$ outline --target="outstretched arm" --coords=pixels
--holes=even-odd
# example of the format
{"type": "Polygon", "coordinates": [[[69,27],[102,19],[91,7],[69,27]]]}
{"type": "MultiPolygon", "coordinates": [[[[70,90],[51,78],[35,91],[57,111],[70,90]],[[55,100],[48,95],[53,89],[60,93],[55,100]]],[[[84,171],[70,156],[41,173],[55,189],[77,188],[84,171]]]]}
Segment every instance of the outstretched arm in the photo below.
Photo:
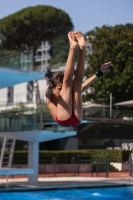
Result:
{"type": "Polygon", "coordinates": [[[87,79],[82,85],[81,90],[82,92],[87,89],[90,85],[98,79],[98,78],[95,73],[94,75],[87,79]]]}
{"type": "Polygon", "coordinates": [[[94,82],[98,79],[98,77],[102,76],[103,74],[104,73],[105,73],[110,66],[112,66],[111,60],[110,62],[105,63],[102,65],[101,66],[98,72],[95,73],[97,74],[95,74],[86,80],[82,85],[81,90],[82,92],[86,89],[94,82]]]}

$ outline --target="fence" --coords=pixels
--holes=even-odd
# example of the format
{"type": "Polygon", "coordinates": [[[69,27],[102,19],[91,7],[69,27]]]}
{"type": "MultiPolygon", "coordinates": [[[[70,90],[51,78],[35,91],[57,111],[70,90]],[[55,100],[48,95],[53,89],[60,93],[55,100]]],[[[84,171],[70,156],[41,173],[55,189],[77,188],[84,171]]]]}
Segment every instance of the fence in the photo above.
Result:
{"type": "Polygon", "coordinates": [[[12,112],[8,111],[6,112],[0,113],[0,132],[7,131],[17,131],[36,130],[44,130],[44,129],[56,131],[65,131],[72,130],[72,128],[69,128],[63,127],[54,122],[54,121],[47,109],[46,105],[44,104],[45,105],[40,105],[40,108],[35,109],[31,107],[32,108],[27,108],[20,110],[12,110],[12,112]]]}
{"type": "MultiPolygon", "coordinates": [[[[59,157],[52,157],[47,158],[44,160],[40,159],[39,164],[39,173],[42,174],[50,174],[55,177],[58,174],[71,174],[71,176],[78,176],[81,174],[87,174],[87,176],[92,176],[90,177],[96,176],[96,177],[100,176],[108,177],[109,169],[109,157],[105,157],[104,159],[99,158],[101,157],[90,155],[77,155],[67,159],[65,158],[63,159],[59,157]]],[[[25,167],[25,164],[23,165],[13,163],[15,164],[12,166],[17,167],[17,166],[21,167],[25,167]]],[[[22,160],[21,159],[21,163],[24,163],[26,162],[22,162],[22,160]]]]}
{"type": "Polygon", "coordinates": [[[129,156],[129,176],[132,176],[133,174],[133,153],[130,153],[129,156]]]}
{"type": "Polygon", "coordinates": [[[0,58],[0,66],[3,67],[4,67],[12,69],[22,70],[27,71],[32,70],[32,53],[33,55],[32,51],[28,51],[26,52],[13,54],[13,55],[6,56],[2,58],[0,58]]]}
{"type": "Polygon", "coordinates": [[[91,176],[95,175],[94,174],[98,177],[100,175],[101,177],[101,174],[104,176],[108,177],[109,169],[109,157],[107,156],[104,158],[99,157],[101,156],[84,155],[77,155],[78,172],[79,175],[80,171],[80,167],[85,163],[89,164],[88,165],[88,172],[91,172],[91,176]]]}

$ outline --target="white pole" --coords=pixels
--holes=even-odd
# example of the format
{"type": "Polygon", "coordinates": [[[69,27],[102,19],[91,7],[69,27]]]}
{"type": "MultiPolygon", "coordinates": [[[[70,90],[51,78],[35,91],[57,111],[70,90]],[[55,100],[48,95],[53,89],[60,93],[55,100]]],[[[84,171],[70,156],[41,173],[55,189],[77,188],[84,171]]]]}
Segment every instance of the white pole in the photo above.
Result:
{"type": "Polygon", "coordinates": [[[112,93],[110,93],[110,118],[112,118],[112,93]]]}
{"type": "Polygon", "coordinates": [[[39,157],[39,146],[38,142],[29,142],[28,147],[28,168],[32,169],[34,170],[34,174],[28,175],[28,182],[31,183],[37,183],[38,181],[38,173],[39,157]]]}

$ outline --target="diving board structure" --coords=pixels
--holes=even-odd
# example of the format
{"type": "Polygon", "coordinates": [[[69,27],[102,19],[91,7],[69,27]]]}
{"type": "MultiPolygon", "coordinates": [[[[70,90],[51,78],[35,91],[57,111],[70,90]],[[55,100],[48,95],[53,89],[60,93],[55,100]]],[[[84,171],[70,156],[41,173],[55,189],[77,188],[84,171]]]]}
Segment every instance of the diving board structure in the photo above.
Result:
{"type": "Polygon", "coordinates": [[[28,169],[18,168],[8,168],[2,167],[4,168],[0,168],[0,176],[6,176],[7,183],[8,181],[8,176],[13,175],[27,175],[32,174],[33,175],[34,174],[34,170],[32,169],[30,169],[26,168],[28,169]]]}
{"type": "Polygon", "coordinates": [[[38,174],[39,156],[39,142],[49,141],[62,138],[74,136],[76,135],[76,131],[68,131],[64,129],[64,131],[57,131],[57,132],[50,130],[39,130],[25,131],[7,132],[0,132],[0,137],[2,137],[17,140],[28,141],[28,168],[26,169],[20,169],[6,168],[0,168],[0,175],[5,175],[18,174],[28,174],[28,182],[31,183],[37,183],[38,181],[38,174]],[[6,173],[7,171],[7,174],[6,173]]]}
{"type": "Polygon", "coordinates": [[[14,151],[16,140],[12,139],[9,139],[4,137],[1,151],[0,160],[0,168],[3,167],[11,167],[13,158],[14,151]]]}
{"type": "Polygon", "coordinates": [[[3,68],[5,67],[0,66],[0,89],[3,88],[9,87],[14,85],[22,83],[31,81],[39,79],[43,79],[45,77],[45,73],[44,72],[32,71],[25,71],[13,69],[7,68],[3,68]]]}
{"type": "Polygon", "coordinates": [[[0,168],[0,176],[3,175],[1,176],[6,175],[6,176],[13,175],[21,175],[30,174],[34,174],[34,170],[32,169],[30,169],[26,168],[28,169],[16,168],[0,168]]]}

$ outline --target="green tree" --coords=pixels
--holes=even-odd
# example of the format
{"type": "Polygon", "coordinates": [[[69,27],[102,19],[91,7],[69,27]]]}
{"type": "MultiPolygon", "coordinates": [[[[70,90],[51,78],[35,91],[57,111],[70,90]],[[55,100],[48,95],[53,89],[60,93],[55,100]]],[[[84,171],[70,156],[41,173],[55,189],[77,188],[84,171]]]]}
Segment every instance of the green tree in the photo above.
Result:
{"type": "MultiPolygon", "coordinates": [[[[19,11],[0,20],[0,33],[5,37],[2,41],[2,46],[13,49],[16,49],[21,51],[25,49],[26,48],[32,49],[33,51],[33,70],[35,70],[35,57],[36,51],[42,41],[48,40],[51,41],[57,36],[66,34],[71,30],[73,29],[73,25],[71,20],[68,14],[62,10],[50,6],[42,5],[38,5],[40,6],[30,7],[26,8],[19,11]]],[[[37,87],[39,102],[40,104],[40,98],[39,91],[38,87],[37,87]]]]}
{"type": "MultiPolygon", "coordinates": [[[[61,64],[66,63],[68,57],[69,45],[68,35],[66,34],[64,35],[62,35],[56,38],[53,42],[53,53],[52,58],[50,63],[53,64],[61,64]]],[[[78,57],[78,53],[76,53],[76,59],[75,59],[76,61],[78,57]]]]}
{"type": "Polygon", "coordinates": [[[53,55],[51,60],[51,64],[59,64],[66,63],[66,59],[67,61],[69,46],[68,37],[65,33],[65,35],[57,37],[53,42],[53,55]]]}
{"type": "Polygon", "coordinates": [[[112,93],[113,95],[113,102],[116,102],[129,100],[133,98],[133,57],[133,29],[131,24],[129,24],[124,26],[122,25],[111,27],[103,26],[102,28],[98,28],[98,26],[96,29],[86,34],[89,36],[89,40],[92,45],[93,51],[93,53],[87,57],[88,61],[88,66],[89,66],[86,71],[86,75],[87,77],[91,75],[96,72],[101,64],[106,62],[108,61],[112,61],[113,65],[103,76],[102,78],[98,78],[100,79],[93,84],[95,92],[91,94],[86,94],[83,99],[86,101],[92,99],[96,102],[105,102],[109,103],[109,94],[112,93]]]}

